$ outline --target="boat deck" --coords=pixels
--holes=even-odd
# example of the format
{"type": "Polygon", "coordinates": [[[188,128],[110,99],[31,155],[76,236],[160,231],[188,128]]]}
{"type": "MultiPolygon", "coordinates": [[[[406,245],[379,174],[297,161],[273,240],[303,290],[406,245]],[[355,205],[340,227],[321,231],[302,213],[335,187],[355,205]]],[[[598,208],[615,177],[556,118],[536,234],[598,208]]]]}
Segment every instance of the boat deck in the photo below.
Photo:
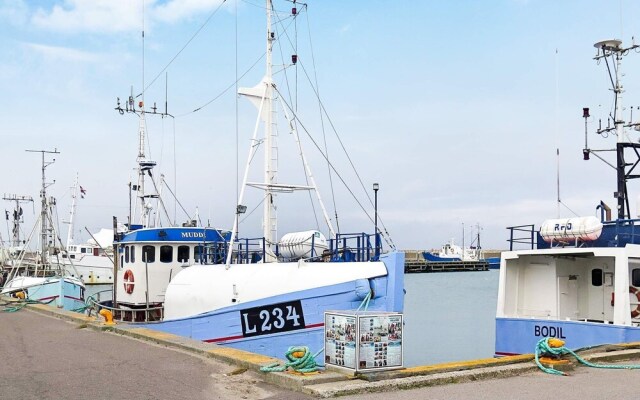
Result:
{"type": "Polygon", "coordinates": [[[441,261],[439,262],[423,260],[405,260],[405,273],[416,273],[439,272],[452,272],[475,271],[489,271],[489,264],[486,260],[472,261],[441,261]]]}

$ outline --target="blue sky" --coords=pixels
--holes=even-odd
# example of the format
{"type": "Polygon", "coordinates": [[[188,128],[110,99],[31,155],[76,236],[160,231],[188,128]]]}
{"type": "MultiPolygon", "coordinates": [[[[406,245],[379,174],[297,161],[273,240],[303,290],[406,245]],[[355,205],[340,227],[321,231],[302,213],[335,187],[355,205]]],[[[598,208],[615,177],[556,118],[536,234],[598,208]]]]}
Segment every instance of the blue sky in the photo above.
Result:
{"type": "MultiPolygon", "coordinates": [[[[633,35],[640,35],[640,3],[629,1],[431,1],[409,2],[375,1],[309,1],[308,11],[298,18],[298,51],[302,63],[311,72],[315,63],[321,97],[367,189],[375,182],[380,182],[379,208],[382,221],[400,249],[434,248],[451,238],[461,241],[462,226],[481,224],[483,247],[505,248],[507,236],[506,226],[541,222],[556,215],[556,146],[561,150],[561,198],[578,215],[595,215],[595,207],[601,199],[613,205],[614,171],[597,160],[582,161],[583,132],[582,107],[591,107],[590,136],[592,147],[611,147],[615,139],[604,140],[593,134],[599,118],[605,118],[613,104],[605,67],[593,61],[595,41],[619,37],[629,46],[633,35]]],[[[133,86],[138,94],[142,85],[142,1],[73,0],[51,1],[3,0],[0,4],[0,116],[0,163],[2,192],[38,196],[40,158],[23,150],[57,148],[61,153],[47,174],[57,183],[49,189],[58,199],[60,219],[66,216],[70,202],[68,190],[77,171],[89,195],[79,203],[77,230],[107,228],[114,214],[123,220],[128,210],[127,185],[135,163],[137,119],[114,112],[116,97],[125,98],[133,86]]],[[[202,218],[227,229],[232,225],[236,188],[236,97],[231,90],[200,112],[188,113],[213,98],[235,81],[236,20],[238,69],[242,74],[264,51],[264,19],[261,0],[227,1],[167,70],[170,113],[181,117],[173,119],[148,118],[151,154],[189,212],[198,208],[202,218]]],[[[219,0],[145,0],[145,83],[156,77],[219,5],[219,0]]],[[[307,198],[279,196],[280,233],[315,227],[315,219],[303,224],[307,198]]],[[[342,231],[370,230],[368,219],[334,179],[336,202],[342,231]]],[[[630,52],[624,63],[625,105],[640,105],[640,55],[630,52]]],[[[239,159],[244,164],[256,111],[241,98],[238,102],[239,159]]],[[[325,201],[333,215],[333,203],[325,164],[305,145],[325,201]]],[[[370,212],[369,204],[334,140],[329,155],[370,212]]],[[[308,93],[300,67],[298,107],[317,114],[318,104],[308,93]]],[[[164,73],[145,93],[146,104],[164,103],[164,73]]],[[[281,135],[281,178],[290,177],[285,157],[295,152],[285,131],[281,135]]],[[[253,86],[262,78],[262,61],[241,80],[241,86],[253,86]]],[[[242,232],[259,233],[259,221],[252,215],[241,227],[242,232]]],[[[316,138],[322,138],[318,116],[304,120],[316,138]]],[[[277,9],[289,9],[292,3],[279,3],[277,9]]],[[[634,205],[637,185],[630,185],[634,205]]],[[[564,207],[561,216],[574,216],[564,207]]]]}

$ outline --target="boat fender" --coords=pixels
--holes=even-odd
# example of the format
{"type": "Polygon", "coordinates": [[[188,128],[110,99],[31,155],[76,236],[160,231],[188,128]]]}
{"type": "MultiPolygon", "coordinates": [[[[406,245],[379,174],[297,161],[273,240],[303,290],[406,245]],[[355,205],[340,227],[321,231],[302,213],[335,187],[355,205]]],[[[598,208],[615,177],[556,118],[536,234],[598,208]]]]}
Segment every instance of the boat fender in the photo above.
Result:
{"type": "Polygon", "coordinates": [[[383,297],[387,295],[387,279],[383,278],[374,278],[370,280],[373,293],[371,298],[373,299],[383,297]]]}
{"type": "Polygon", "coordinates": [[[112,312],[104,308],[100,310],[99,314],[105,318],[105,325],[112,325],[116,324],[113,322],[113,316],[112,312]]]}
{"type": "Polygon", "coordinates": [[[637,300],[638,300],[638,304],[636,304],[636,308],[631,311],[631,317],[633,318],[637,318],[640,314],[640,291],[638,291],[638,289],[633,286],[629,286],[629,293],[635,295],[637,300]]]}
{"type": "Polygon", "coordinates": [[[129,270],[126,270],[124,274],[123,281],[124,289],[127,294],[132,294],[132,293],[134,289],[134,276],[132,271],[128,269],[129,270]]]}
{"type": "Polygon", "coordinates": [[[367,279],[358,279],[355,283],[356,287],[355,289],[355,293],[358,299],[360,300],[364,300],[371,290],[371,286],[369,280],[367,279]]]}
{"type": "Polygon", "coordinates": [[[26,293],[23,291],[18,291],[20,292],[16,292],[15,295],[16,298],[24,300],[26,297],[26,293]]]}

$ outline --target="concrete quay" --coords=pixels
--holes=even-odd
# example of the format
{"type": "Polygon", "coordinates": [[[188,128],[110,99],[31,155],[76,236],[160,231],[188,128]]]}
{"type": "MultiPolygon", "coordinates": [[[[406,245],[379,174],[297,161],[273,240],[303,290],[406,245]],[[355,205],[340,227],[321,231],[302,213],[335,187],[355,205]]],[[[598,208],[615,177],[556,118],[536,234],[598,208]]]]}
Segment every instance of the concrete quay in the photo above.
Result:
{"type": "MultiPolygon", "coordinates": [[[[568,376],[552,376],[539,371],[529,355],[415,367],[354,377],[331,371],[303,376],[292,373],[260,373],[259,367],[280,360],[130,325],[105,325],[102,320],[41,305],[30,305],[20,312],[0,314],[0,356],[4,362],[0,368],[0,394],[1,398],[42,399],[64,398],[73,399],[162,398],[219,399],[302,399],[344,396],[348,399],[485,398],[542,398],[561,396],[565,399],[611,398],[614,393],[628,397],[637,392],[632,383],[640,376],[640,370],[603,370],[577,366],[568,376]],[[45,316],[60,318],[66,323],[45,316]]],[[[640,362],[640,342],[598,349],[582,356],[589,360],[602,363],[640,362]]]]}

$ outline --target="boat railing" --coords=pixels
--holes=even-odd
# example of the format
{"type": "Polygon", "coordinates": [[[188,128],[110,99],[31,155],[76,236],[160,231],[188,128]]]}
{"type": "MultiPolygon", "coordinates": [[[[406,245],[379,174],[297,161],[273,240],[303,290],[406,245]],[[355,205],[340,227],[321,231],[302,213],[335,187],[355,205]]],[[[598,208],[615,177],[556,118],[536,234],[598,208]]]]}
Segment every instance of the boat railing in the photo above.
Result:
{"type": "Polygon", "coordinates": [[[336,234],[335,239],[330,239],[328,252],[324,256],[329,257],[332,262],[353,262],[374,261],[378,261],[381,251],[380,238],[380,234],[368,234],[363,232],[361,233],[350,233],[336,234]]]}
{"type": "Polygon", "coordinates": [[[640,219],[620,219],[612,221],[603,221],[603,232],[600,240],[606,241],[605,245],[611,247],[622,247],[628,244],[640,244],[640,219]]]}
{"type": "Polygon", "coordinates": [[[119,303],[115,308],[112,300],[100,300],[105,297],[113,299],[113,293],[112,289],[107,289],[95,293],[87,298],[85,302],[87,307],[87,313],[90,317],[94,312],[97,316],[103,309],[108,310],[112,314],[114,321],[125,322],[148,322],[161,321],[164,317],[164,309],[163,305],[154,304],[138,306],[127,306],[119,303]]]}
{"type": "Polygon", "coordinates": [[[514,245],[524,245],[531,248],[529,249],[534,249],[536,245],[536,234],[535,225],[531,224],[526,225],[522,225],[509,227],[506,229],[510,231],[510,238],[508,239],[510,252],[514,250],[514,245]]]}
{"type": "MultiPolygon", "coordinates": [[[[303,259],[307,261],[358,262],[378,260],[382,250],[380,234],[354,233],[340,233],[328,241],[329,247],[319,246],[312,235],[309,245],[311,249],[308,256],[303,259]]],[[[242,238],[235,240],[231,260],[232,264],[254,264],[266,259],[268,245],[264,237],[242,238]]],[[[225,263],[228,250],[228,242],[207,242],[197,247],[195,259],[198,264],[220,264],[225,263]]],[[[275,249],[276,256],[287,261],[292,261],[283,257],[276,244],[275,249]]]]}

